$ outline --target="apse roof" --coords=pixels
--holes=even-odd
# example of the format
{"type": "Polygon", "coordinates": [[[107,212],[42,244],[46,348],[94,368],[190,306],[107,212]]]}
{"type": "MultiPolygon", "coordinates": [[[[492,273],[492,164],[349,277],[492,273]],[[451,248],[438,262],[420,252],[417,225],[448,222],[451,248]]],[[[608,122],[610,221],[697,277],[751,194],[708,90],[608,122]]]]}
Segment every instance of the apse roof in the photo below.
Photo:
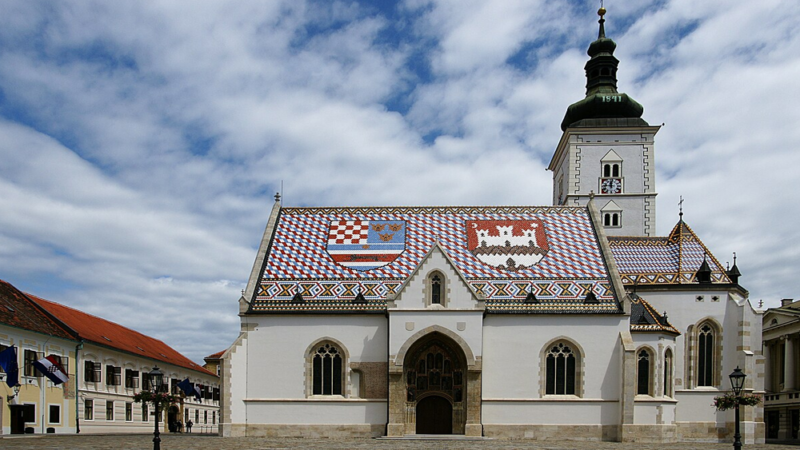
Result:
{"type": "Polygon", "coordinates": [[[282,208],[275,225],[261,275],[261,279],[250,306],[250,312],[383,312],[402,284],[416,269],[433,246],[438,243],[476,295],[485,300],[487,312],[600,313],[616,313],[620,310],[587,208],[563,207],[367,207],[363,208],[282,208]],[[531,291],[536,297],[536,303],[524,301],[531,291]]]}
{"type": "Polygon", "coordinates": [[[662,316],[647,302],[635,294],[629,294],[631,301],[631,305],[630,328],[632,332],[663,332],[678,335],[681,333],[675,327],[668,322],[666,312],[662,316]]]}
{"type": "Polygon", "coordinates": [[[686,223],[680,220],[667,237],[608,237],[609,244],[624,285],[676,285],[696,283],[695,275],[705,258],[711,270],[711,282],[727,284],[732,283],[723,267],[686,223]]]}

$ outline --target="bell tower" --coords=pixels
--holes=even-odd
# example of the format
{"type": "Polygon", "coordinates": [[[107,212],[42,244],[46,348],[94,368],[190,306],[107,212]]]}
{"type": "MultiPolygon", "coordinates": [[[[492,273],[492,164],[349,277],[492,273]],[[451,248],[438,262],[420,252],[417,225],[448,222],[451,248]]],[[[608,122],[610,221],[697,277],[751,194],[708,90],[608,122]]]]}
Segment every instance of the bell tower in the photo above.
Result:
{"type": "Polygon", "coordinates": [[[641,117],[645,108],[629,96],[617,90],[617,71],[619,62],[613,55],[617,43],[605,36],[605,7],[597,12],[600,17],[598,39],[591,43],[587,52],[590,58],[584,67],[587,81],[585,98],[569,106],[561,124],[563,133],[547,170],[553,171],[553,205],[585,206],[592,196],[601,214],[601,224],[608,235],[625,236],[655,236],[655,185],[654,138],[660,127],[650,125],[641,117]]]}

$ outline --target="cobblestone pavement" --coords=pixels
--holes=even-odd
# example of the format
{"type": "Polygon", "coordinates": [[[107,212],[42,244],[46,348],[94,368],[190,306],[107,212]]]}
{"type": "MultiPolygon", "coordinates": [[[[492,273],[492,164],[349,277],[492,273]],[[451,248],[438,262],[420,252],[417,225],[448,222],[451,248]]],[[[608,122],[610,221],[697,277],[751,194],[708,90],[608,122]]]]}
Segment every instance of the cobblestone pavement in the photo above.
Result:
{"type": "MultiPolygon", "coordinates": [[[[227,450],[298,449],[303,448],[326,449],[422,449],[430,450],[441,449],[517,449],[561,450],[576,449],[621,450],[700,449],[702,450],[731,449],[732,444],[681,443],[677,444],[647,444],[595,442],[541,441],[507,440],[444,440],[440,439],[426,440],[326,439],[304,439],[294,438],[278,439],[256,438],[223,438],[209,435],[182,435],[162,435],[161,450],[227,450]]],[[[0,438],[0,446],[3,450],[18,449],[68,450],[77,449],[102,450],[152,449],[152,435],[82,435],[40,436],[8,436],[0,438]]],[[[772,444],[745,445],[742,450],[798,450],[796,446],[772,444]]]]}

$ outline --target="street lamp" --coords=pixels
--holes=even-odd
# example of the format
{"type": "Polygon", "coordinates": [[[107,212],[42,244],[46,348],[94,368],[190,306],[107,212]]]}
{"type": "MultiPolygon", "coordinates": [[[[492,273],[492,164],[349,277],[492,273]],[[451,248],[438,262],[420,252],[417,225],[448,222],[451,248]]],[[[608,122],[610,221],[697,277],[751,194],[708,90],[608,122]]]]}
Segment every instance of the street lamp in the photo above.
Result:
{"type": "Polygon", "coordinates": [[[729,376],[733,392],[736,398],[735,411],[735,430],[733,447],[737,450],[741,450],[742,446],[740,432],[740,428],[739,403],[740,397],[743,389],[746,376],[737,365],[736,368],[729,376]]]}
{"type": "Polygon", "coordinates": [[[153,450],[160,450],[160,442],[161,442],[159,430],[159,405],[158,394],[163,382],[163,374],[156,365],[148,374],[153,394],[153,399],[155,410],[155,423],[154,427],[153,450]]]}

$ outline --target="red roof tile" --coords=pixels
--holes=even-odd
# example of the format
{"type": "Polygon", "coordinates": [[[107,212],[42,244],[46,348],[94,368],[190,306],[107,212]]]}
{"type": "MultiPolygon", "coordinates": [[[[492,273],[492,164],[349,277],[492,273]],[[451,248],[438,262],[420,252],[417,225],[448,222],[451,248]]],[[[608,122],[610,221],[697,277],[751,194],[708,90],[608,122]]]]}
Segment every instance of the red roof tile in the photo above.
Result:
{"type": "Polygon", "coordinates": [[[223,351],[220,351],[211,355],[205,357],[204,359],[207,360],[213,360],[220,359],[226,350],[221,350],[223,351]]]}
{"type": "Polygon", "coordinates": [[[18,328],[66,339],[77,340],[70,332],[49,317],[39,306],[23,293],[7,282],[0,280],[0,323],[18,328]]]}
{"type": "Polygon", "coordinates": [[[216,375],[190,360],[161,341],[115,323],[51,301],[28,294],[28,296],[46,310],[73,330],[83,339],[103,346],[182,367],[209,375],[216,376],[216,375]]]}

